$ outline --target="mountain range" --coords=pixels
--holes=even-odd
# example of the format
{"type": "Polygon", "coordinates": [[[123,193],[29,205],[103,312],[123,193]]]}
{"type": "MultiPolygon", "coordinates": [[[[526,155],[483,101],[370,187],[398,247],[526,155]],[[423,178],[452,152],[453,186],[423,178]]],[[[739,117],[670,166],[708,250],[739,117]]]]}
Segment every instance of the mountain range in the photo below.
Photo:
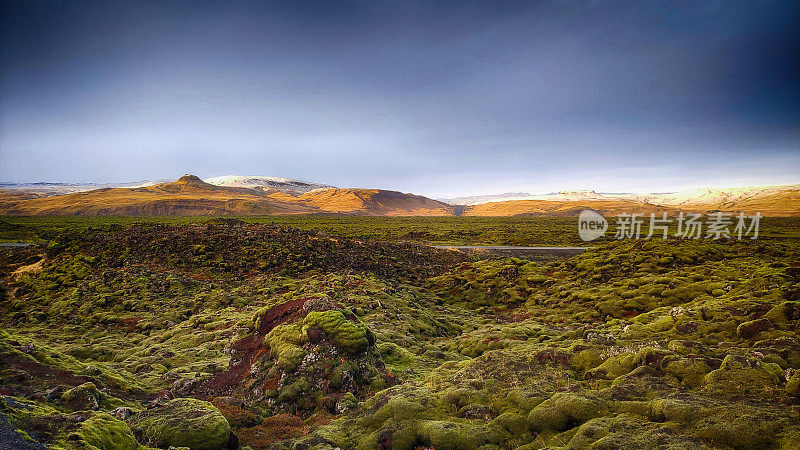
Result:
{"type": "Polygon", "coordinates": [[[98,185],[94,184],[39,183],[23,184],[0,183],[0,215],[244,215],[329,214],[384,216],[441,216],[462,215],[485,216],[575,216],[585,209],[593,209],[605,215],[615,215],[620,213],[740,211],[750,214],[758,212],[765,216],[800,216],[800,184],[719,189],[701,189],[680,192],[651,194],[617,193],[598,193],[594,191],[568,191],[539,195],[512,193],[436,200],[413,194],[381,189],[341,188],[323,184],[278,177],[244,176],[232,175],[201,179],[193,175],[186,175],[175,181],[147,181],[134,183],[98,185]]]}

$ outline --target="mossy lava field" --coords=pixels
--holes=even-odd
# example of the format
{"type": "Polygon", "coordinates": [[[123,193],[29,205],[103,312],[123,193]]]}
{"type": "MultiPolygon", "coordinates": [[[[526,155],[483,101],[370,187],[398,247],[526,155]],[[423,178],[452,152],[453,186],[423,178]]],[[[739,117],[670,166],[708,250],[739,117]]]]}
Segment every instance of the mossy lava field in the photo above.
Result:
{"type": "Polygon", "coordinates": [[[413,235],[414,219],[397,219],[403,230],[393,233],[391,220],[380,221],[380,235],[369,236],[368,219],[297,219],[275,223],[232,219],[115,221],[0,218],[0,239],[30,241],[30,246],[0,247],[0,449],[124,449],[166,448],[215,449],[425,449],[648,448],[800,449],[800,219],[765,219],[757,240],[599,240],[580,255],[553,261],[534,261],[436,249],[413,237],[440,235],[450,243],[475,244],[469,236],[491,235],[492,244],[537,244],[518,234],[544,228],[541,245],[576,242],[577,228],[573,219],[482,219],[455,237],[440,233],[460,218],[425,219],[423,231],[413,235]]]}

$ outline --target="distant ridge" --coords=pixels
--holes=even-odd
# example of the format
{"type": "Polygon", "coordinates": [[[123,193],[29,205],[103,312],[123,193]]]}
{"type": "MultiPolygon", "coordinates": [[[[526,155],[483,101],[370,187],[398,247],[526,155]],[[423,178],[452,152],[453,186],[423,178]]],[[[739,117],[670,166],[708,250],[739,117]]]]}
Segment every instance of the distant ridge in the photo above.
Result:
{"type": "Polygon", "coordinates": [[[522,199],[530,198],[532,194],[519,192],[520,193],[512,193],[494,194],[458,197],[450,198],[441,198],[437,200],[454,205],[472,205],[496,201],[500,201],[522,199]]]}
{"type": "Polygon", "coordinates": [[[605,215],[615,215],[621,213],[701,212],[720,211],[758,213],[767,216],[800,216],[800,184],[693,190],[681,192],[652,194],[600,193],[590,190],[568,191],[539,195],[520,193],[465,197],[449,199],[450,203],[408,193],[378,189],[338,188],[323,184],[278,177],[246,176],[223,176],[204,179],[188,174],[174,181],[130,183],[115,185],[74,185],[54,183],[19,184],[0,184],[0,214],[13,215],[246,215],[335,214],[385,216],[432,216],[453,215],[476,216],[575,216],[585,209],[593,209],[605,215]]]}
{"type": "Polygon", "coordinates": [[[34,193],[41,196],[58,195],[107,188],[133,187],[148,186],[165,182],[168,180],[150,181],[142,181],[123,183],[71,183],[49,182],[19,183],[14,183],[0,182],[0,190],[17,191],[29,193],[34,193]]]}
{"type": "Polygon", "coordinates": [[[420,196],[379,189],[340,189],[296,180],[261,177],[226,177],[222,180],[212,180],[226,185],[211,184],[194,175],[187,174],[174,181],[133,187],[115,188],[108,187],[85,191],[45,196],[19,189],[0,191],[0,214],[15,215],[267,215],[302,214],[395,215],[451,215],[454,208],[450,205],[420,196]]]}
{"type": "Polygon", "coordinates": [[[325,188],[331,188],[334,186],[281,177],[245,176],[228,175],[209,178],[203,180],[207,183],[219,186],[252,188],[258,188],[286,192],[290,192],[302,194],[316,189],[325,188]]]}
{"type": "Polygon", "coordinates": [[[800,216],[800,184],[763,186],[731,188],[698,189],[664,194],[617,194],[599,193],[592,191],[567,191],[554,194],[538,195],[522,199],[511,199],[470,205],[465,208],[464,215],[497,216],[532,215],[559,216],[568,216],[577,215],[582,209],[593,209],[609,216],[625,212],[629,213],[672,212],[683,211],[692,212],[727,211],[753,214],[758,212],[766,216],[800,216]]]}

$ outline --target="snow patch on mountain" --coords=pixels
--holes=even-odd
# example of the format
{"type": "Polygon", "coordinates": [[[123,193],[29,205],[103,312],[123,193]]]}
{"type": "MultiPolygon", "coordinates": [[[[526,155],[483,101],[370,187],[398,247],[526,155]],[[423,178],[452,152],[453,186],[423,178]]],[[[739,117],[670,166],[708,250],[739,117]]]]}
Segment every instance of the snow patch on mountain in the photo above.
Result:
{"type": "Polygon", "coordinates": [[[783,193],[800,191],[800,184],[789,185],[773,185],[727,188],[705,188],[667,193],[599,193],[592,190],[582,190],[555,192],[546,194],[511,193],[492,195],[483,195],[445,199],[438,200],[454,205],[475,205],[492,202],[498,202],[522,200],[575,201],[596,200],[631,200],[656,205],[687,206],[731,203],[757,199],[783,193]]]}
{"type": "Polygon", "coordinates": [[[230,175],[207,178],[202,181],[218,186],[248,188],[253,189],[258,188],[262,189],[298,193],[302,194],[317,189],[330,188],[333,186],[282,177],[248,176],[230,175]]]}
{"type": "Polygon", "coordinates": [[[46,182],[22,183],[6,183],[0,182],[0,190],[4,189],[27,192],[32,192],[42,196],[53,196],[109,188],[134,188],[150,186],[167,181],[168,180],[161,180],[159,181],[143,181],[123,183],[68,183],[46,182]]]}
{"type": "Polygon", "coordinates": [[[672,193],[644,195],[644,201],[653,204],[680,205],[707,204],[719,204],[739,202],[747,200],[752,200],[786,192],[797,191],[800,189],[800,184],[793,184],[791,185],[775,185],[748,187],[704,189],[697,189],[672,193]]]}
{"type": "Polygon", "coordinates": [[[625,198],[630,198],[634,194],[610,194],[598,193],[592,190],[577,190],[575,191],[566,191],[543,194],[515,193],[510,193],[491,195],[484,195],[452,198],[448,199],[437,199],[440,201],[454,205],[475,205],[492,202],[514,201],[521,200],[573,201],[588,200],[605,200],[625,198]]]}

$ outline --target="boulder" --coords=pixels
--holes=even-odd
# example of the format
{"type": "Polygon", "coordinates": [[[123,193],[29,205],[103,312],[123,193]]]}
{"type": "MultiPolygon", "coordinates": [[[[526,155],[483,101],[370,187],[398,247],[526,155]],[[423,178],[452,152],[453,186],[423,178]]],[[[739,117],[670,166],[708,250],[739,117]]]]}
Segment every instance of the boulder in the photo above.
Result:
{"type": "Polygon", "coordinates": [[[174,447],[188,447],[194,450],[216,450],[227,448],[235,438],[225,417],[211,403],[191,398],[178,398],[139,413],[133,421],[137,431],[141,436],[141,441],[148,445],[161,448],[174,447]]]}

